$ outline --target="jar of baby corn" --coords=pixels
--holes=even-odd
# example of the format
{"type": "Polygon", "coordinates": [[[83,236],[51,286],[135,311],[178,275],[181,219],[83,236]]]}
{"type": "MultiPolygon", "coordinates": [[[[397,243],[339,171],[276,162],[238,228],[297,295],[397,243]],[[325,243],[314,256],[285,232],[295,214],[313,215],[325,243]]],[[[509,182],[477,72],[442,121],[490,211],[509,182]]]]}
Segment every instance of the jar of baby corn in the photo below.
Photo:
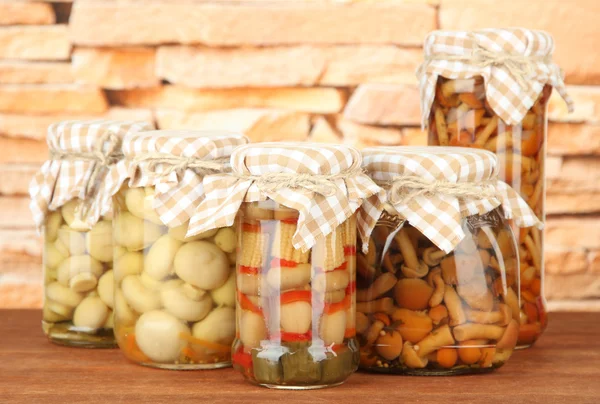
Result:
{"type": "Polygon", "coordinates": [[[202,231],[231,225],[238,215],[237,301],[237,333],[233,348],[233,364],[249,381],[266,387],[290,389],[312,389],[340,384],[357,369],[358,361],[358,347],[355,335],[355,246],[357,226],[361,234],[367,235],[378,217],[372,215],[372,199],[381,197],[379,188],[360,170],[361,160],[359,152],[354,149],[338,145],[312,145],[304,143],[265,143],[241,146],[231,156],[232,173],[205,177],[206,199],[199,208],[204,218],[202,231]]]}
{"type": "Polygon", "coordinates": [[[356,328],[361,346],[361,368],[375,372],[423,375],[446,375],[484,372],[500,367],[509,359],[517,341],[519,325],[519,265],[516,242],[510,227],[505,219],[510,217],[520,226],[542,226],[531,210],[512,188],[498,180],[497,158],[492,153],[475,149],[435,147],[368,148],[362,152],[367,173],[388,192],[385,208],[369,240],[368,253],[357,255],[357,311],[356,328]]]}
{"type": "Polygon", "coordinates": [[[44,238],[43,262],[44,266],[44,281],[43,330],[51,341],[65,345],[89,347],[114,347],[113,326],[112,265],[112,205],[110,196],[103,189],[107,172],[121,159],[120,142],[126,134],[154,128],[147,122],[107,121],[66,121],[49,126],[47,139],[51,157],[35,176],[30,186],[31,206],[36,224],[42,231],[44,238]]]}
{"type": "Polygon", "coordinates": [[[242,134],[195,131],[150,131],[128,135],[123,142],[124,160],[112,170],[108,183],[110,191],[114,195],[114,243],[115,333],[119,346],[127,358],[140,364],[167,369],[212,369],[231,365],[231,344],[235,335],[235,261],[236,236],[234,228],[229,227],[200,232],[196,208],[204,198],[203,176],[229,171],[228,158],[234,148],[248,142],[242,134]]]}
{"type": "MultiPolygon", "coordinates": [[[[496,153],[500,166],[500,178],[516,190],[540,219],[544,221],[545,173],[545,160],[547,132],[547,105],[554,86],[572,111],[572,102],[567,94],[560,69],[552,61],[554,46],[553,38],[548,33],[518,28],[506,29],[492,29],[470,32],[452,32],[438,31],[430,34],[424,42],[425,60],[419,71],[421,87],[422,123],[429,126],[429,144],[447,146],[464,146],[480,148],[496,153]]],[[[534,226],[518,230],[519,253],[521,264],[521,296],[519,347],[527,347],[534,343],[547,325],[546,303],[543,294],[543,233],[534,226]]]]}

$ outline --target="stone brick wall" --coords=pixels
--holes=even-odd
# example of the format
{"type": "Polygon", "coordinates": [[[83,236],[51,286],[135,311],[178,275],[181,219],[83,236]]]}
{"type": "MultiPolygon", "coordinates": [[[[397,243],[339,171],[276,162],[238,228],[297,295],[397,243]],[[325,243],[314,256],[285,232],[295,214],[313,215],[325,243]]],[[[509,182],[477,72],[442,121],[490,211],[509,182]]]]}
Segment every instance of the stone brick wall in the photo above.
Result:
{"type": "Polygon", "coordinates": [[[546,252],[546,294],[554,310],[600,309],[600,59],[597,51],[600,47],[600,0],[261,0],[115,0],[0,1],[0,307],[36,307],[41,305],[41,247],[28,210],[27,185],[33,173],[46,157],[45,130],[50,122],[77,117],[124,117],[153,120],[161,128],[217,128],[243,130],[254,140],[303,140],[344,142],[361,147],[367,145],[425,144],[425,138],[419,127],[418,94],[414,72],[421,60],[420,44],[427,32],[437,29],[468,29],[495,26],[524,26],[549,30],[557,41],[556,60],[564,67],[570,91],[577,103],[577,111],[569,116],[559,99],[551,100],[548,175],[548,218],[546,252]]]}

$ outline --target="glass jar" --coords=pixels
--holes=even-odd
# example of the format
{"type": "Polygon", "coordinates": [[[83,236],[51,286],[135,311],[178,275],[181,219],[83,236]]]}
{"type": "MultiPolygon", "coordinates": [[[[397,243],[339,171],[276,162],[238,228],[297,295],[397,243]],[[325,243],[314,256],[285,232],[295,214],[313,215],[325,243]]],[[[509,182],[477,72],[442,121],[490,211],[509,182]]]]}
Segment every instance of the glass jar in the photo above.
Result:
{"type": "Polygon", "coordinates": [[[192,237],[186,237],[188,222],[177,227],[169,228],[163,224],[152,206],[155,190],[154,186],[131,188],[125,184],[112,200],[115,210],[114,227],[114,243],[115,333],[119,347],[128,359],[143,365],[167,369],[209,369],[231,366],[231,344],[235,335],[235,260],[236,234],[234,228],[224,228],[205,232],[192,237]]]}
{"type": "Polygon", "coordinates": [[[268,199],[263,202],[243,202],[238,218],[237,300],[237,333],[233,348],[233,366],[250,381],[267,387],[289,389],[315,389],[341,384],[358,368],[359,351],[355,332],[355,292],[356,218],[352,215],[327,236],[318,238],[313,247],[304,252],[293,247],[292,236],[296,231],[299,212],[268,199]]]}
{"type": "MultiPolygon", "coordinates": [[[[500,179],[512,186],[528,204],[538,217],[544,221],[545,177],[545,156],[547,133],[547,104],[553,88],[546,84],[537,99],[519,124],[507,125],[491,108],[486,98],[483,78],[461,79],[452,80],[440,77],[437,82],[436,93],[429,118],[429,145],[464,146],[482,148],[495,153],[498,158],[500,166],[500,179]]],[[[528,347],[536,341],[547,326],[547,310],[543,290],[544,271],[543,252],[543,232],[535,227],[530,227],[518,230],[519,254],[521,263],[520,268],[521,305],[519,318],[520,326],[518,347],[528,347]]]]}
{"type": "Polygon", "coordinates": [[[463,220],[462,228],[466,236],[451,253],[445,253],[418,230],[400,218],[389,204],[377,224],[371,236],[368,254],[359,253],[357,257],[357,309],[356,328],[361,346],[360,368],[374,372],[419,375],[448,375],[491,371],[503,365],[510,357],[517,341],[519,313],[517,246],[512,231],[497,209],[480,216],[471,216],[463,220]]]}
{"type": "Polygon", "coordinates": [[[43,330],[51,341],[64,345],[103,348],[116,346],[113,334],[113,319],[112,222],[110,217],[102,217],[90,230],[81,230],[85,227],[75,219],[75,211],[81,208],[82,200],[73,199],[57,210],[48,214],[43,227],[44,243],[44,252],[43,256],[45,297],[43,307],[43,330]]]}

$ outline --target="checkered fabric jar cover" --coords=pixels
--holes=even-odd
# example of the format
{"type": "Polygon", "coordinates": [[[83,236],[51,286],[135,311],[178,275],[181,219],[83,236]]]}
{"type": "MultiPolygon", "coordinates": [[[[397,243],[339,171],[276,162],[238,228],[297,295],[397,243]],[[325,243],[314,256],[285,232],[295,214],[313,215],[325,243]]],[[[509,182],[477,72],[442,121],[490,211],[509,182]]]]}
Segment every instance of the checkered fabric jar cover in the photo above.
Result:
{"type": "Polygon", "coordinates": [[[94,186],[95,179],[102,181],[107,172],[120,158],[120,141],[129,134],[153,129],[153,123],[138,121],[95,120],[77,121],[73,120],[55,123],[49,126],[47,136],[50,159],[45,162],[30,183],[29,191],[31,198],[30,206],[36,226],[40,229],[44,222],[48,212],[57,210],[70,200],[77,198],[88,203],[86,216],[80,218],[82,227],[90,228],[104,215],[110,212],[112,208],[111,196],[105,193],[102,186],[94,186]]]}
{"type": "Polygon", "coordinates": [[[198,209],[198,213],[189,224],[197,232],[232,225],[242,202],[264,201],[268,198],[299,212],[298,227],[292,239],[294,248],[304,250],[312,248],[317,238],[326,236],[356,212],[358,232],[363,239],[367,240],[380,215],[380,207],[384,193],[361,169],[362,160],[359,150],[343,145],[280,142],[250,144],[236,149],[231,156],[232,174],[205,176],[204,183],[206,197],[198,209]]]}
{"type": "MultiPolygon", "coordinates": [[[[152,207],[165,225],[171,228],[195,219],[197,207],[204,198],[203,178],[205,175],[230,171],[229,157],[235,148],[248,143],[248,139],[242,134],[231,132],[179,130],[158,130],[132,134],[124,138],[122,148],[124,159],[112,168],[106,181],[107,193],[115,195],[127,180],[130,188],[154,186],[155,192],[152,207]]],[[[200,232],[190,227],[187,235],[192,236],[200,232]]]]}
{"type": "Polygon", "coordinates": [[[386,201],[392,205],[402,219],[406,220],[445,252],[451,252],[465,236],[462,226],[464,218],[475,215],[481,215],[501,206],[506,219],[513,219],[519,227],[544,227],[524,200],[505,182],[498,180],[498,159],[493,153],[483,150],[471,148],[430,146],[430,147],[401,147],[370,147],[363,150],[363,164],[369,176],[386,190],[386,201]]]}
{"type": "Polygon", "coordinates": [[[459,31],[434,31],[427,36],[424,43],[424,61],[417,73],[420,82],[422,127],[426,126],[434,98],[437,81],[439,76],[450,79],[467,79],[479,76],[483,77],[487,101],[494,112],[507,124],[514,125],[520,123],[527,112],[531,108],[546,84],[552,85],[567,103],[569,111],[573,111],[573,103],[566,90],[561,69],[552,62],[554,43],[552,36],[546,32],[516,28],[508,29],[488,29],[469,32],[459,31]]]}

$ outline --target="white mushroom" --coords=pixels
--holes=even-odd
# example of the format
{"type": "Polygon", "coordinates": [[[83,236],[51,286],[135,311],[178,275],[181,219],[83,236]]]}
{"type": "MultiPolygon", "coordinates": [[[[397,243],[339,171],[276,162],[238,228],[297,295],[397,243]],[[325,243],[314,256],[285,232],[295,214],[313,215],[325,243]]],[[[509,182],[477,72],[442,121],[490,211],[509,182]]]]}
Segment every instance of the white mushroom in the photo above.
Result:
{"type": "Polygon", "coordinates": [[[126,248],[130,251],[137,251],[141,250],[155,242],[162,234],[162,227],[153,223],[141,219],[128,212],[121,212],[116,217],[114,221],[114,242],[126,248]]]}
{"type": "Polygon", "coordinates": [[[182,287],[175,288],[166,288],[161,290],[160,293],[162,303],[166,311],[180,319],[180,320],[194,322],[203,319],[210,311],[212,307],[212,298],[207,294],[196,300],[189,298],[182,287]]]}
{"type": "Polygon", "coordinates": [[[114,306],[114,281],[113,270],[109,270],[102,275],[99,280],[97,290],[100,298],[106,305],[112,309],[114,306]]]}
{"type": "Polygon", "coordinates": [[[121,286],[123,294],[128,304],[136,311],[140,313],[143,313],[161,308],[161,300],[159,294],[154,291],[146,289],[141,282],[138,276],[130,275],[123,279],[121,286]]]}
{"type": "Polygon", "coordinates": [[[141,273],[143,268],[143,254],[139,252],[127,252],[123,255],[114,262],[114,279],[117,284],[121,282],[126,276],[131,275],[137,275],[141,273]]]}
{"type": "Polygon", "coordinates": [[[74,307],[65,305],[48,299],[45,304],[50,312],[54,313],[62,318],[67,319],[71,319],[73,315],[74,307]]]}
{"type": "Polygon", "coordinates": [[[102,275],[104,269],[101,263],[88,255],[70,256],[60,264],[57,270],[57,279],[61,284],[70,286],[81,291],[87,291],[90,283],[90,276],[79,277],[75,278],[78,274],[86,274],[91,275],[97,279],[102,275]],[[74,283],[70,283],[72,279],[74,283]],[[79,286],[79,282],[83,283],[79,286]]]}
{"type": "MultiPolygon", "coordinates": [[[[70,318],[69,317],[59,314],[51,310],[51,305],[47,304],[49,303],[48,301],[44,304],[43,309],[43,321],[48,322],[55,323],[68,320],[70,318]]],[[[71,311],[73,310],[65,307],[67,306],[63,306],[68,310],[66,311],[71,311]]],[[[62,221],[62,216],[61,219],[62,221]]]]}
{"type": "Polygon", "coordinates": [[[46,287],[46,297],[50,300],[66,306],[72,308],[76,307],[83,299],[82,295],[63,285],[57,282],[50,283],[46,287]]]}
{"type": "Polygon", "coordinates": [[[69,287],[73,290],[77,292],[82,293],[93,291],[96,287],[98,280],[97,276],[89,272],[81,272],[71,277],[69,281],[69,287]]]}
{"type": "Polygon", "coordinates": [[[72,199],[61,207],[61,213],[63,218],[67,225],[73,229],[80,230],[87,230],[88,226],[80,220],[76,220],[75,215],[76,211],[81,208],[82,201],[79,199],[72,199]]]}
{"type": "Polygon", "coordinates": [[[259,346],[261,341],[266,338],[267,333],[264,319],[262,315],[247,310],[243,310],[239,326],[240,338],[246,349],[247,348],[255,348],[259,346]]]}
{"type": "Polygon", "coordinates": [[[179,358],[181,350],[187,345],[187,341],[180,337],[180,334],[190,335],[190,331],[188,327],[175,317],[168,313],[158,310],[154,310],[143,314],[138,320],[135,327],[135,336],[136,342],[141,351],[153,361],[159,363],[175,362],[179,358]]]}
{"type": "Polygon", "coordinates": [[[235,231],[231,228],[220,228],[214,237],[214,243],[223,251],[227,253],[231,253],[235,251],[236,245],[236,235],[235,231]]]}
{"type": "Polygon", "coordinates": [[[144,260],[144,272],[155,279],[159,280],[163,279],[172,273],[172,267],[175,256],[182,244],[181,242],[173,238],[167,234],[165,234],[158,239],[150,248],[144,260]]]}
{"type": "Polygon", "coordinates": [[[57,248],[56,243],[61,241],[58,241],[54,243],[46,243],[44,253],[44,260],[45,266],[49,269],[54,269],[58,267],[68,256],[68,251],[64,254],[57,248]]]}
{"type": "Polygon", "coordinates": [[[46,220],[44,226],[44,235],[46,243],[56,241],[57,237],[57,232],[61,225],[63,221],[62,216],[60,212],[54,211],[56,212],[51,212],[47,215],[46,220]]]}
{"type": "Polygon", "coordinates": [[[114,310],[115,316],[119,324],[123,326],[129,326],[134,324],[138,316],[129,306],[123,295],[122,291],[116,288],[114,298],[114,310]]]}
{"type": "Polygon", "coordinates": [[[310,329],[312,317],[312,307],[310,303],[303,301],[297,301],[289,303],[280,306],[280,317],[281,327],[284,331],[293,333],[304,334],[310,329]]]}
{"type": "Polygon", "coordinates": [[[227,281],[220,287],[215,289],[210,292],[212,298],[216,305],[220,306],[224,306],[235,307],[235,287],[236,279],[235,272],[231,271],[230,275],[227,281]]]}
{"type": "Polygon", "coordinates": [[[230,344],[233,342],[235,335],[235,310],[228,307],[219,307],[210,312],[204,319],[194,325],[192,331],[193,336],[196,338],[212,342],[224,344],[230,344]]]}
{"type": "Polygon", "coordinates": [[[182,280],[176,279],[167,280],[167,281],[158,280],[150,276],[143,270],[139,275],[139,277],[141,282],[147,289],[156,291],[168,286],[172,283],[177,283],[177,286],[180,286],[183,282],[182,280]]]}
{"type": "Polygon", "coordinates": [[[319,334],[325,345],[340,344],[343,342],[346,328],[346,312],[342,310],[329,314],[323,314],[321,320],[319,334]]]}
{"type": "Polygon", "coordinates": [[[108,220],[101,220],[86,234],[86,249],[91,256],[101,262],[111,262],[113,259],[113,248],[112,225],[112,221],[108,220]]]}
{"type": "Polygon", "coordinates": [[[196,241],[213,237],[217,233],[218,229],[214,229],[192,236],[186,237],[189,225],[189,221],[179,226],[174,227],[169,229],[168,234],[175,239],[181,242],[187,242],[196,241]]]}
{"type": "Polygon", "coordinates": [[[229,275],[229,262],[227,257],[223,251],[213,244],[205,241],[195,241],[183,245],[178,251],[175,257],[174,262],[175,273],[183,280],[193,285],[205,290],[212,290],[221,286],[226,282],[229,275]]]}
{"type": "Polygon", "coordinates": [[[85,234],[81,232],[77,231],[63,225],[57,232],[58,238],[68,250],[70,255],[83,255],[86,251],[85,234]]]}
{"type": "Polygon", "coordinates": [[[128,210],[134,215],[141,219],[146,220],[158,225],[162,225],[159,215],[154,210],[152,207],[154,197],[153,194],[148,194],[144,188],[129,188],[125,194],[125,203],[128,210]]]}
{"type": "Polygon", "coordinates": [[[73,324],[78,327],[89,329],[98,329],[103,327],[108,317],[109,312],[108,308],[99,297],[85,297],[75,310],[73,318],[73,324]]]}

